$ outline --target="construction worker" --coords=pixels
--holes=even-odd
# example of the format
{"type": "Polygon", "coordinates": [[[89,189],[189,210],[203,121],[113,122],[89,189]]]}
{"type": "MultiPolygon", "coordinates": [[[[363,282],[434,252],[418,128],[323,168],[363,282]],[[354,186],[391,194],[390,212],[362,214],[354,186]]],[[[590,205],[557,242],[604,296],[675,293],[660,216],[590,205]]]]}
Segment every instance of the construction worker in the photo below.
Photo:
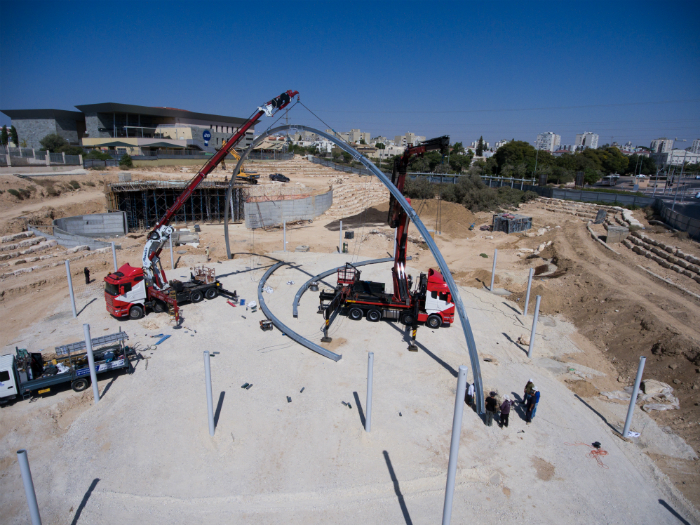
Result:
{"type": "Polygon", "coordinates": [[[534,385],[533,381],[534,380],[530,378],[527,383],[524,390],[524,397],[522,403],[522,404],[527,405],[530,397],[531,397],[532,393],[532,389],[534,385]]]}
{"type": "Polygon", "coordinates": [[[486,426],[492,426],[493,420],[497,410],[498,410],[498,403],[496,399],[497,392],[491,391],[485,401],[486,417],[486,426]]]}
{"type": "Polygon", "coordinates": [[[207,259],[207,262],[211,261],[210,260],[210,249],[208,245],[205,250],[206,255],[207,259]]]}
{"type": "Polygon", "coordinates": [[[87,286],[90,282],[90,272],[88,268],[84,266],[85,283],[87,286]]]}

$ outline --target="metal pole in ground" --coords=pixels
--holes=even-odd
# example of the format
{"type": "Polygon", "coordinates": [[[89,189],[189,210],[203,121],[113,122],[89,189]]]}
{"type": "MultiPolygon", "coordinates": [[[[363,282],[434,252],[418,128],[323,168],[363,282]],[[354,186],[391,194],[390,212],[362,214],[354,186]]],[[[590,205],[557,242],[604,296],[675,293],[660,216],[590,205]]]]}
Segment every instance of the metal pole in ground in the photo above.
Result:
{"type": "Polygon", "coordinates": [[[215,431],[213,407],[212,390],[211,381],[210,358],[209,351],[204,351],[205,380],[206,386],[207,405],[209,430],[210,436],[214,436],[215,431]]]}
{"type": "Polygon", "coordinates": [[[393,251],[393,255],[394,259],[396,257],[397,241],[397,233],[395,228],[394,231],[394,242],[393,246],[394,246],[393,251]]]}
{"type": "Polygon", "coordinates": [[[286,241],[286,220],[284,220],[283,223],[283,252],[286,252],[286,246],[287,242],[286,241]]]}
{"type": "Polygon", "coordinates": [[[538,320],[541,298],[538,294],[536,297],[536,303],[532,327],[528,352],[528,358],[532,358],[532,353],[533,353],[537,322],[538,320]]]}
{"type": "Polygon", "coordinates": [[[114,242],[111,242],[111,247],[113,258],[114,271],[116,272],[118,271],[117,258],[115,244],[114,242]]]}
{"type": "Polygon", "coordinates": [[[495,273],[496,269],[497,255],[497,249],[494,249],[494,254],[492,272],[490,288],[490,291],[493,292],[494,288],[495,273]]]}
{"type": "Polygon", "coordinates": [[[339,223],[339,242],[338,249],[339,253],[342,253],[342,220],[340,220],[339,223]]]}
{"type": "Polygon", "coordinates": [[[630,428],[633,416],[633,414],[642,377],[646,359],[643,355],[642,357],[641,355],[639,363],[638,370],[632,395],[625,422],[623,432],[623,437],[627,438],[630,428]]]}
{"type": "Polygon", "coordinates": [[[31,518],[32,525],[41,525],[42,521],[41,520],[37,501],[34,487],[26,449],[17,450],[17,456],[20,467],[23,483],[31,518]]]}
{"type": "Polygon", "coordinates": [[[526,296],[524,305],[523,314],[525,317],[527,314],[528,308],[532,281],[534,270],[532,267],[529,271],[529,275],[528,280],[526,296]]]}
{"type": "Polygon", "coordinates": [[[450,451],[444,503],[442,525],[449,525],[451,518],[453,500],[460,439],[466,384],[466,380],[468,369],[466,366],[459,366],[458,380],[454,412],[450,451]]]}
{"type": "Polygon", "coordinates": [[[87,355],[94,399],[95,404],[99,403],[100,397],[97,382],[96,372],[90,332],[90,324],[83,324],[87,355]]]}
{"type": "Polygon", "coordinates": [[[76,307],[71,275],[70,266],[70,261],[66,259],[65,263],[67,275],[68,284],[70,296],[73,315],[74,318],[77,318],[77,311],[76,307]]]}
{"type": "Polygon", "coordinates": [[[173,254],[172,235],[169,239],[169,245],[171,260],[171,269],[175,270],[174,269],[174,258],[173,254]]]}
{"type": "Polygon", "coordinates": [[[371,432],[372,399],[373,375],[373,369],[374,353],[369,351],[368,356],[367,388],[366,407],[366,413],[365,428],[366,432],[371,432]]]}

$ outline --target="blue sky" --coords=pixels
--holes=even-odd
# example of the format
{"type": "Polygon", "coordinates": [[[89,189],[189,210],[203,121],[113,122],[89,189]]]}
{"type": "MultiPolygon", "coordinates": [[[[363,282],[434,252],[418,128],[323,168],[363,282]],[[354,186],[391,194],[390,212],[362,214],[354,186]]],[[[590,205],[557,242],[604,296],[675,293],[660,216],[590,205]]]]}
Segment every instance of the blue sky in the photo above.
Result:
{"type": "MultiPolygon", "coordinates": [[[[389,137],[409,131],[430,137],[449,133],[454,141],[472,142],[482,135],[491,143],[503,138],[534,141],[538,132],[553,131],[562,135],[562,144],[573,144],[576,132],[597,131],[602,143],[614,141],[645,145],[659,136],[700,139],[700,33],[697,29],[700,2],[382,2],[159,2],[144,0],[137,2],[41,2],[0,0],[0,29],[3,43],[0,55],[0,109],[54,108],[74,110],[76,104],[112,102],[171,107],[247,118],[257,106],[289,88],[300,91],[302,102],[338,132],[357,128],[389,137]]],[[[290,122],[327,127],[299,105],[290,112],[290,122]]],[[[9,124],[9,119],[0,114],[0,124],[9,124]]],[[[272,123],[265,119],[258,131],[272,123]]]]}

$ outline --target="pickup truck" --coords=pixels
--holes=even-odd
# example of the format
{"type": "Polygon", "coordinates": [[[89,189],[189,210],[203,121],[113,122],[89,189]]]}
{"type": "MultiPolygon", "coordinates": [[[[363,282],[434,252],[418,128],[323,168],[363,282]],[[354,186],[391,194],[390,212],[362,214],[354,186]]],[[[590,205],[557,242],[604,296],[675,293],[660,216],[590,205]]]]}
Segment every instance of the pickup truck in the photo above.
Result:
{"type": "MultiPolygon", "coordinates": [[[[70,383],[72,389],[77,392],[85,390],[90,384],[90,374],[87,357],[85,341],[56,347],[56,358],[46,362],[40,352],[32,353],[16,348],[15,354],[0,355],[0,406],[17,398],[26,399],[34,392],[41,394],[51,391],[52,387],[65,383],[70,383]]],[[[129,357],[135,355],[135,351],[123,343],[129,336],[124,332],[120,332],[92,339],[96,373],[100,374],[113,370],[124,369],[131,370],[129,357]]]]}

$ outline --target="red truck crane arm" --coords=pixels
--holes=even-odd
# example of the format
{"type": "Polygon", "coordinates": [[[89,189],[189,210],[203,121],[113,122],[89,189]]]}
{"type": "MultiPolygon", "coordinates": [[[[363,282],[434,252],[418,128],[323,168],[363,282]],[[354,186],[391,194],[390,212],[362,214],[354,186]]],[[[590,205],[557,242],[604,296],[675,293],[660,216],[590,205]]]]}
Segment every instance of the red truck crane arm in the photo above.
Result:
{"type": "Polygon", "coordinates": [[[167,285],[167,280],[164,272],[159,263],[159,256],[172,231],[169,223],[191,196],[200,183],[208,176],[247,132],[263,115],[272,116],[275,112],[285,108],[298,93],[297,91],[288,90],[260,107],[238,130],[215,155],[211,158],[188,184],[183,192],[160,220],[149,234],[142,258],[145,279],[152,281],[155,288],[162,291],[167,285]]]}
{"type": "MultiPolygon", "coordinates": [[[[390,201],[388,220],[389,225],[396,230],[396,240],[397,244],[392,272],[394,289],[393,294],[393,301],[410,304],[410,288],[405,268],[407,245],[408,215],[392,195],[390,201]]],[[[449,136],[442,136],[424,142],[417,146],[409,145],[401,157],[395,160],[392,173],[392,182],[403,194],[408,164],[413,155],[422,155],[429,151],[440,150],[443,155],[447,153],[449,146],[449,136]]]]}

